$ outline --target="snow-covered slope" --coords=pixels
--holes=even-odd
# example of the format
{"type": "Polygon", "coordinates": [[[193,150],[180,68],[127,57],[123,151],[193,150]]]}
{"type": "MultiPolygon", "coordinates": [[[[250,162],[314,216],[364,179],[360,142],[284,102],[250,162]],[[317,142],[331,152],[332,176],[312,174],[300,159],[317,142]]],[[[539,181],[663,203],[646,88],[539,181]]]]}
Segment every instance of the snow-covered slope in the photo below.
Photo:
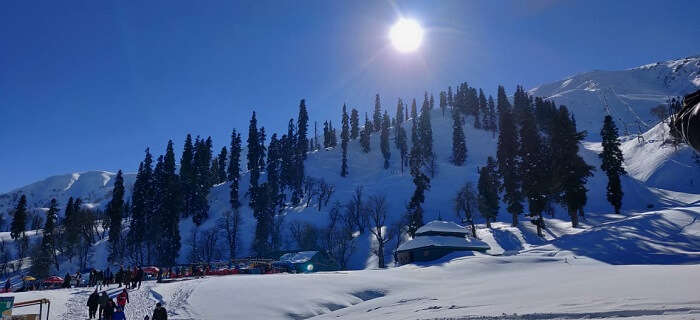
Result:
{"type": "MultiPolygon", "coordinates": [[[[21,195],[26,195],[29,209],[44,208],[48,206],[49,202],[52,198],[56,198],[61,207],[65,205],[70,197],[80,197],[86,206],[95,207],[102,207],[111,199],[111,195],[114,184],[115,173],[104,171],[87,171],[89,172],[76,173],[53,176],[48,178],[20,188],[4,194],[0,194],[0,215],[9,213],[15,206],[21,195]]],[[[126,188],[126,197],[130,197],[131,187],[135,179],[135,174],[126,173],[124,176],[126,188]]]]}
{"type": "Polygon", "coordinates": [[[650,109],[674,97],[690,93],[700,88],[700,55],[686,58],[655,63],[621,71],[604,71],[598,70],[575,75],[566,79],[539,86],[530,90],[529,93],[534,96],[545,97],[567,106],[575,113],[578,128],[588,130],[590,141],[598,141],[603,116],[609,114],[613,116],[623,134],[635,134],[645,132],[655,124],[654,116],[650,114],[650,109]]]}
{"type": "MultiPolygon", "coordinates": [[[[126,319],[141,319],[152,311],[156,302],[164,303],[171,319],[337,319],[481,319],[485,320],[514,319],[696,319],[700,313],[700,297],[696,287],[700,277],[700,265],[659,266],[655,265],[610,265],[564,251],[550,251],[546,253],[530,252],[515,256],[494,257],[481,255],[460,257],[446,263],[428,267],[406,266],[384,270],[369,270],[307,274],[239,275],[205,278],[160,285],[152,281],[145,282],[141,288],[130,291],[130,302],[126,307],[126,319]]],[[[85,319],[87,315],[86,301],[91,288],[75,288],[13,294],[18,301],[49,297],[52,302],[50,319],[85,319]]],[[[121,291],[114,285],[106,290],[113,297],[121,291]]],[[[15,314],[39,310],[17,309],[15,314]]]]}
{"type": "MultiPolygon", "coordinates": [[[[623,146],[626,167],[629,173],[622,181],[625,194],[623,202],[623,216],[611,215],[612,208],[605,198],[606,176],[598,169],[588,183],[587,221],[583,222],[584,229],[627,218],[624,214],[631,212],[641,213],[664,208],[680,208],[700,201],[700,171],[693,158],[693,151],[683,146],[676,148],[663,143],[668,128],[662,124],[649,129],[643,136],[643,142],[635,138],[626,137],[623,146]]],[[[378,135],[371,135],[371,153],[363,153],[357,140],[349,143],[349,176],[343,179],[339,174],[341,155],[339,148],[311,152],[305,163],[307,175],[335,185],[336,190],[328,204],[348,201],[356,187],[363,186],[365,197],[375,194],[387,195],[390,214],[387,226],[400,219],[414,189],[408,170],[402,172],[396,147],[391,143],[392,154],[389,170],[383,168],[378,135]]],[[[669,94],[676,94],[700,84],[697,72],[700,58],[695,57],[622,71],[608,72],[596,71],[553,84],[544,85],[530,92],[536,94],[547,94],[557,99],[577,96],[598,97],[603,87],[615,87],[616,92],[639,97],[642,91],[647,102],[669,94]]],[[[468,118],[465,125],[468,153],[467,163],[459,168],[449,162],[452,134],[452,121],[435,110],[432,114],[434,149],[437,155],[438,170],[426,195],[424,220],[429,221],[435,219],[456,220],[452,203],[458,188],[467,183],[477,184],[477,168],[484,165],[488,156],[495,156],[497,139],[489,132],[473,129],[472,118],[468,118]]],[[[80,197],[90,206],[104,207],[110,198],[114,174],[100,171],[51,177],[0,196],[0,214],[7,215],[21,194],[26,194],[32,209],[44,208],[53,196],[64,206],[69,196],[80,197]]],[[[558,211],[555,216],[547,218],[548,232],[546,239],[538,239],[531,231],[531,225],[525,220],[520,228],[509,228],[507,223],[497,224],[494,231],[480,231],[480,238],[491,241],[492,253],[512,254],[548,243],[560,237],[581,232],[581,229],[570,229],[567,215],[558,211]]],[[[309,222],[321,228],[327,223],[328,207],[318,212],[315,198],[308,207],[287,208],[284,227],[285,249],[294,249],[288,226],[295,221],[309,222]]],[[[209,197],[210,217],[198,230],[205,230],[216,227],[218,218],[229,208],[229,183],[213,186],[209,197]]],[[[603,112],[592,111],[575,99],[568,105],[576,112],[578,126],[595,133],[602,120],[603,112]],[[587,116],[591,122],[587,127],[584,123],[587,116]]],[[[357,249],[350,262],[350,267],[356,269],[374,266],[376,262],[369,252],[371,243],[369,234],[361,234],[357,249]]],[[[244,205],[240,256],[248,255],[256,221],[248,207],[244,205]]],[[[180,225],[182,242],[180,262],[186,262],[190,248],[189,241],[195,228],[191,220],[183,220],[180,225]]],[[[580,153],[589,164],[599,168],[600,143],[584,142],[580,153]]],[[[98,267],[104,263],[104,240],[96,248],[91,264],[98,267]]],[[[243,172],[240,189],[242,196],[248,188],[248,175],[243,172]]],[[[134,174],[125,174],[128,198],[134,178],[134,174]]],[[[648,109],[626,109],[636,116],[648,115],[648,109]]],[[[499,221],[511,221],[502,205],[499,221]]],[[[649,216],[649,224],[656,224],[664,215],[649,216]]],[[[696,261],[700,259],[691,254],[685,261],[696,261]]],[[[389,262],[391,249],[386,251],[389,262]]],[[[396,248],[391,242],[387,248],[396,248]]]]}

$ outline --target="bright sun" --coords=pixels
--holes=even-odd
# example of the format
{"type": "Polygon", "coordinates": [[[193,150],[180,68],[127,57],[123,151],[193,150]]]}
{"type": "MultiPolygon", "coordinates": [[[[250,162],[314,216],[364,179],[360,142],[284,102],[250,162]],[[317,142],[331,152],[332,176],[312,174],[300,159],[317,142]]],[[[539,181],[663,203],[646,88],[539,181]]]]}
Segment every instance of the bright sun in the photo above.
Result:
{"type": "Polygon", "coordinates": [[[409,19],[401,19],[393,25],[390,31],[389,36],[395,48],[401,52],[411,52],[417,50],[421,43],[423,36],[423,30],[419,24],[415,20],[409,19]]]}

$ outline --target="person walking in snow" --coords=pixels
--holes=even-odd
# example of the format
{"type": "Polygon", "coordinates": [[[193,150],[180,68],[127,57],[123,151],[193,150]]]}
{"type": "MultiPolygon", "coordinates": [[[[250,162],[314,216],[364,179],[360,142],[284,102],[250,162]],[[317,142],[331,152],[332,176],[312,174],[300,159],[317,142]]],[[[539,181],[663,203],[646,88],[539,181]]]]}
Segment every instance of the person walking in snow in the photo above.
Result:
{"type": "Polygon", "coordinates": [[[137,281],[138,287],[140,290],[141,283],[144,277],[144,272],[142,268],[140,267],[138,267],[137,272],[137,281]]]}
{"type": "Polygon", "coordinates": [[[10,291],[11,287],[11,283],[9,278],[8,278],[5,283],[4,292],[6,293],[10,291]]]}
{"type": "Polygon", "coordinates": [[[117,303],[119,307],[124,308],[127,303],[129,303],[129,298],[128,293],[126,287],[117,297],[117,303]]]}
{"type": "Polygon", "coordinates": [[[96,289],[95,290],[89,297],[87,301],[87,305],[89,310],[89,319],[93,319],[95,316],[98,308],[99,300],[99,295],[96,289]]]}
{"type": "Polygon", "coordinates": [[[120,267],[119,271],[117,271],[116,276],[116,282],[118,283],[118,287],[121,288],[123,280],[123,267],[120,267]]]}
{"type": "Polygon", "coordinates": [[[104,311],[104,320],[112,320],[114,312],[115,312],[115,304],[113,300],[109,298],[106,304],[106,307],[104,311]]]}
{"type": "Polygon", "coordinates": [[[105,291],[103,291],[100,295],[98,300],[99,312],[99,319],[103,319],[107,305],[108,300],[110,300],[105,291]]]}
{"type": "Polygon", "coordinates": [[[165,308],[160,304],[162,303],[157,303],[152,315],[151,320],[167,320],[167,312],[165,308]]]}

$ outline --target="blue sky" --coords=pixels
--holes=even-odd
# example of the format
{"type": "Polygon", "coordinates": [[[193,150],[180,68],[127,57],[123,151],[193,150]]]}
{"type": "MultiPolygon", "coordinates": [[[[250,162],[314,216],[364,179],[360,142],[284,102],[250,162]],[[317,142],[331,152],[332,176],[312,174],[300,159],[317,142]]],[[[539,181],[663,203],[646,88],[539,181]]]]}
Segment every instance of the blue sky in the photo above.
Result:
{"type": "Polygon", "coordinates": [[[286,130],[288,118],[296,116],[299,100],[306,97],[312,121],[337,120],[343,102],[362,111],[371,109],[375,92],[382,95],[384,106],[394,111],[397,97],[421,97],[425,89],[433,93],[464,80],[491,93],[502,83],[511,93],[517,83],[529,87],[593,69],[618,69],[700,53],[699,1],[534,1],[249,1],[3,1],[0,5],[0,193],[52,175],[88,170],[135,171],[147,145],[158,155],[172,138],[179,150],[186,134],[212,136],[217,150],[228,143],[230,131],[235,127],[245,132],[253,109],[268,132],[286,130]],[[415,53],[401,54],[392,48],[386,34],[400,14],[418,20],[427,30],[422,47],[415,53]]]}

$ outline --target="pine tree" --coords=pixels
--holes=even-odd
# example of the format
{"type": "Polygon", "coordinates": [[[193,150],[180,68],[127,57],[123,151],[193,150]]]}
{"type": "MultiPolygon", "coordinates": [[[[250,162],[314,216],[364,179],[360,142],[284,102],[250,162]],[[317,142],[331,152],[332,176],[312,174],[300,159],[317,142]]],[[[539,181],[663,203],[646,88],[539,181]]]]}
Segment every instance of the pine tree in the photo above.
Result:
{"type": "Polygon", "coordinates": [[[208,201],[208,197],[210,189],[213,184],[212,171],[210,167],[212,156],[212,141],[210,136],[205,140],[199,140],[195,143],[194,166],[194,180],[195,184],[194,187],[195,193],[192,202],[192,207],[193,213],[192,218],[194,223],[198,226],[205,221],[208,217],[209,206],[208,201]]]}
{"type": "Polygon", "coordinates": [[[308,148],[307,131],[308,133],[308,123],[309,119],[307,111],[305,104],[305,99],[302,99],[300,102],[298,118],[297,125],[297,152],[300,156],[303,166],[303,160],[305,160],[307,156],[308,148]]]}
{"type": "Polygon", "coordinates": [[[461,118],[457,112],[453,110],[453,127],[452,150],[452,162],[457,166],[462,166],[466,160],[467,154],[467,149],[465,139],[465,135],[462,127],[461,118]]]}
{"type": "Polygon", "coordinates": [[[488,101],[488,115],[487,113],[488,126],[487,130],[491,131],[494,136],[495,136],[496,131],[498,130],[497,120],[497,115],[496,113],[494,101],[492,96],[489,96],[488,101]]]}
{"type": "MultiPolygon", "coordinates": [[[[454,104],[454,100],[452,88],[451,86],[448,86],[448,89],[446,99],[447,107],[448,105],[451,109],[452,108],[454,104]]],[[[443,118],[444,116],[444,111],[443,113],[443,118]]]]}
{"type": "MultiPolygon", "coordinates": [[[[145,239],[147,218],[151,214],[153,207],[153,178],[152,157],[150,153],[150,149],[147,148],[144,160],[140,163],[139,168],[133,188],[131,202],[131,218],[129,232],[127,236],[127,243],[133,256],[140,262],[143,262],[144,256],[143,247],[143,243],[145,239]]],[[[73,233],[66,230],[67,234],[73,233]]],[[[67,222],[67,226],[72,224],[67,222]]]]}
{"type": "Polygon", "coordinates": [[[439,100],[440,98],[439,105],[442,113],[443,119],[445,116],[445,111],[447,108],[447,94],[445,91],[441,91],[439,95],[439,100]]]}
{"type": "Polygon", "coordinates": [[[195,188],[194,159],[194,148],[191,135],[188,133],[183,148],[183,152],[180,161],[180,174],[182,186],[182,191],[184,199],[183,212],[183,217],[188,217],[192,215],[193,207],[193,200],[196,192],[195,188]]]}
{"type": "Polygon", "coordinates": [[[125,193],[124,182],[121,169],[119,170],[115,178],[114,187],[112,193],[112,200],[108,203],[106,211],[110,221],[109,230],[109,236],[110,250],[109,261],[121,261],[121,241],[122,221],[124,210],[124,195],[125,193]]]}
{"type": "Polygon", "coordinates": [[[52,258],[57,270],[59,267],[59,265],[56,253],[57,236],[56,231],[56,225],[58,221],[58,216],[59,210],[57,202],[55,198],[50,201],[49,208],[46,214],[46,218],[43,230],[43,240],[49,247],[49,253],[51,258],[52,258]]]}
{"type": "Polygon", "coordinates": [[[379,94],[376,94],[375,99],[375,104],[373,116],[373,132],[379,132],[381,129],[382,116],[381,109],[381,104],[379,94]]]}
{"type": "Polygon", "coordinates": [[[350,121],[350,128],[351,126],[350,134],[350,138],[354,140],[354,139],[358,139],[360,130],[359,129],[359,115],[358,111],[354,108],[351,110],[350,121]]]}
{"type": "MultiPolygon", "coordinates": [[[[482,119],[475,119],[475,121],[480,123],[480,128],[484,129],[485,130],[489,130],[489,110],[487,100],[484,93],[482,89],[479,89],[479,96],[478,100],[479,104],[479,112],[482,116],[482,119]]],[[[475,124],[476,127],[476,122],[475,124]]]]}
{"type": "Polygon", "coordinates": [[[556,151],[551,153],[552,163],[551,175],[553,179],[552,185],[559,187],[554,191],[559,194],[561,199],[567,208],[573,227],[578,227],[578,217],[582,212],[587,200],[585,185],[588,179],[592,174],[594,167],[587,165],[583,159],[578,155],[579,143],[585,138],[585,132],[578,132],[573,118],[566,107],[560,106],[556,120],[553,124],[551,140],[551,149],[556,151]]]}
{"type": "Polygon", "coordinates": [[[365,116],[365,124],[362,130],[359,143],[360,142],[362,149],[363,153],[369,153],[371,149],[370,146],[370,134],[372,129],[372,125],[366,113],[365,116]]]}
{"type": "Polygon", "coordinates": [[[75,205],[74,200],[71,196],[68,201],[64,210],[64,218],[62,223],[63,225],[65,237],[63,240],[64,254],[69,259],[70,263],[75,253],[75,248],[77,244],[79,237],[79,228],[75,222],[76,218],[74,212],[75,205]]]}
{"type": "Polygon", "coordinates": [[[224,146],[221,150],[217,158],[218,165],[217,176],[217,183],[222,183],[227,181],[227,168],[226,163],[227,165],[228,152],[227,148],[224,146]]]}
{"type": "Polygon", "coordinates": [[[418,115],[417,112],[417,108],[416,101],[414,98],[412,101],[411,108],[410,113],[411,111],[410,117],[411,115],[411,119],[417,119],[418,115]]]}
{"type": "Polygon", "coordinates": [[[347,151],[349,139],[349,118],[346,110],[346,106],[344,103],[342,111],[342,125],[341,138],[342,156],[341,171],[340,175],[343,177],[347,176],[348,172],[347,159],[347,151]]]}
{"type": "Polygon", "coordinates": [[[521,124],[520,135],[521,141],[519,153],[521,161],[520,172],[522,184],[522,191],[528,201],[530,217],[537,217],[537,232],[539,236],[543,236],[542,231],[544,224],[542,213],[545,209],[547,202],[550,187],[549,170],[550,167],[546,161],[546,153],[536,123],[535,116],[531,109],[524,109],[521,115],[521,124]]]}
{"type": "Polygon", "coordinates": [[[620,176],[626,174],[624,167],[624,159],[622,151],[620,149],[620,143],[618,139],[618,130],[611,116],[607,114],[604,119],[604,123],[600,133],[602,140],[603,151],[599,156],[602,160],[601,169],[607,174],[608,180],[606,195],[608,201],[613,205],[616,214],[619,214],[622,203],[623,194],[621,183],[620,176]]]}
{"type": "Polygon", "coordinates": [[[434,176],[435,169],[434,164],[433,140],[432,133],[432,129],[429,105],[426,92],[423,105],[421,109],[421,112],[418,130],[420,137],[420,151],[422,163],[430,169],[431,176],[434,176]]]}
{"type": "Polygon", "coordinates": [[[404,117],[404,109],[405,107],[402,99],[400,98],[399,98],[397,103],[396,118],[396,126],[397,128],[402,125],[405,120],[404,117]]]}
{"type": "Polygon", "coordinates": [[[249,205],[253,209],[255,206],[255,202],[257,198],[257,194],[259,185],[260,171],[259,163],[260,155],[260,150],[259,133],[257,127],[256,113],[254,111],[250,122],[247,143],[247,168],[249,172],[250,179],[248,195],[250,200],[249,205]]]}
{"type": "Polygon", "coordinates": [[[27,203],[26,196],[22,195],[16,207],[13,212],[13,219],[11,225],[11,237],[13,240],[17,239],[25,234],[27,214],[27,203]]]}
{"type": "Polygon", "coordinates": [[[486,166],[479,169],[478,192],[478,207],[481,214],[486,221],[487,227],[491,229],[491,223],[496,220],[499,209],[499,196],[498,192],[499,188],[499,183],[497,171],[497,165],[494,159],[489,155],[486,166]]]}
{"type": "Polygon", "coordinates": [[[500,175],[503,179],[502,189],[505,193],[503,198],[507,205],[507,210],[512,214],[512,226],[517,226],[518,222],[518,215],[523,211],[521,187],[521,181],[519,175],[520,161],[518,157],[518,153],[519,147],[517,130],[512,115],[511,108],[503,87],[499,85],[498,94],[499,126],[500,130],[497,149],[498,170],[500,175]]]}
{"type": "Polygon", "coordinates": [[[513,98],[513,106],[512,110],[513,116],[515,120],[514,120],[517,124],[521,124],[526,113],[530,112],[531,108],[531,102],[529,97],[522,86],[517,86],[513,98]]]}
{"type": "Polygon", "coordinates": [[[396,138],[398,144],[397,148],[400,152],[401,160],[401,166],[402,174],[405,164],[406,166],[408,149],[407,135],[405,130],[401,125],[399,128],[398,126],[397,140],[396,138]]]}
{"type": "Polygon", "coordinates": [[[389,132],[390,122],[388,113],[385,110],[383,117],[381,124],[382,124],[381,128],[380,141],[380,147],[384,160],[384,168],[387,169],[389,168],[389,161],[391,154],[390,150],[389,137],[389,132]]]}
{"type": "MultiPolygon", "coordinates": [[[[151,233],[158,235],[156,248],[158,253],[157,256],[159,265],[166,266],[173,266],[177,259],[180,248],[179,213],[182,208],[182,193],[181,193],[179,177],[176,173],[176,168],[173,144],[172,140],[168,142],[165,154],[160,162],[160,170],[154,182],[156,186],[159,201],[156,211],[156,216],[154,220],[158,224],[153,224],[151,233]],[[158,231],[153,230],[154,226],[158,231]]],[[[206,206],[206,211],[198,212],[193,215],[194,222],[198,225],[207,219],[208,215],[208,202],[206,206]],[[200,221],[194,220],[196,218],[201,219],[200,221]]],[[[208,188],[205,193],[208,194],[208,188]]]]}
{"type": "Polygon", "coordinates": [[[269,194],[270,202],[270,206],[276,207],[280,202],[281,197],[280,194],[281,187],[280,186],[280,168],[282,156],[282,148],[280,140],[277,139],[277,135],[276,133],[271,136],[269,146],[267,150],[268,152],[266,173],[267,175],[267,190],[269,194]]]}
{"type": "Polygon", "coordinates": [[[280,142],[282,150],[281,181],[282,189],[287,188],[294,190],[297,172],[295,167],[296,161],[296,155],[293,151],[294,147],[292,142],[297,140],[295,139],[296,133],[293,119],[290,119],[288,123],[288,130],[287,134],[282,136],[280,142]]]}
{"type": "Polygon", "coordinates": [[[231,145],[230,160],[228,166],[228,180],[231,181],[230,190],[230,201],[232,209],[236,212],[241,205],[239,198],[240,174],[240,158],[242,146],[242,142],[240,134],[234,129],[231,136],[231,145]]]}
{"type": "Polygon", "coordinates": [[[330,134],[330,130],[329,123],[328,121],[324,121],[324,125],[323,132],[324,133],[323,146],[325,148],[329,148],[331,143],[330,134]]]}
{"type": "Polygon", "coordinates": [[[435,103],[433,94],[431,92],[429,102],[429,110],[433,110],[434,109],[434,105],[435,103]]]}
{"type": "Polygon", "coordinates": [[[414,192],[407,207],[407,232],[411,237],[415,237],[415,233],[423,224],[423,210],[422,205],[425,199],[425,191],[430,190],[430,178],[421,171],[421,153],[420,149],[416,144],[412,148],[409,162],[411,174],[413,177],[413,182],[415,186],[414,192]]]}

